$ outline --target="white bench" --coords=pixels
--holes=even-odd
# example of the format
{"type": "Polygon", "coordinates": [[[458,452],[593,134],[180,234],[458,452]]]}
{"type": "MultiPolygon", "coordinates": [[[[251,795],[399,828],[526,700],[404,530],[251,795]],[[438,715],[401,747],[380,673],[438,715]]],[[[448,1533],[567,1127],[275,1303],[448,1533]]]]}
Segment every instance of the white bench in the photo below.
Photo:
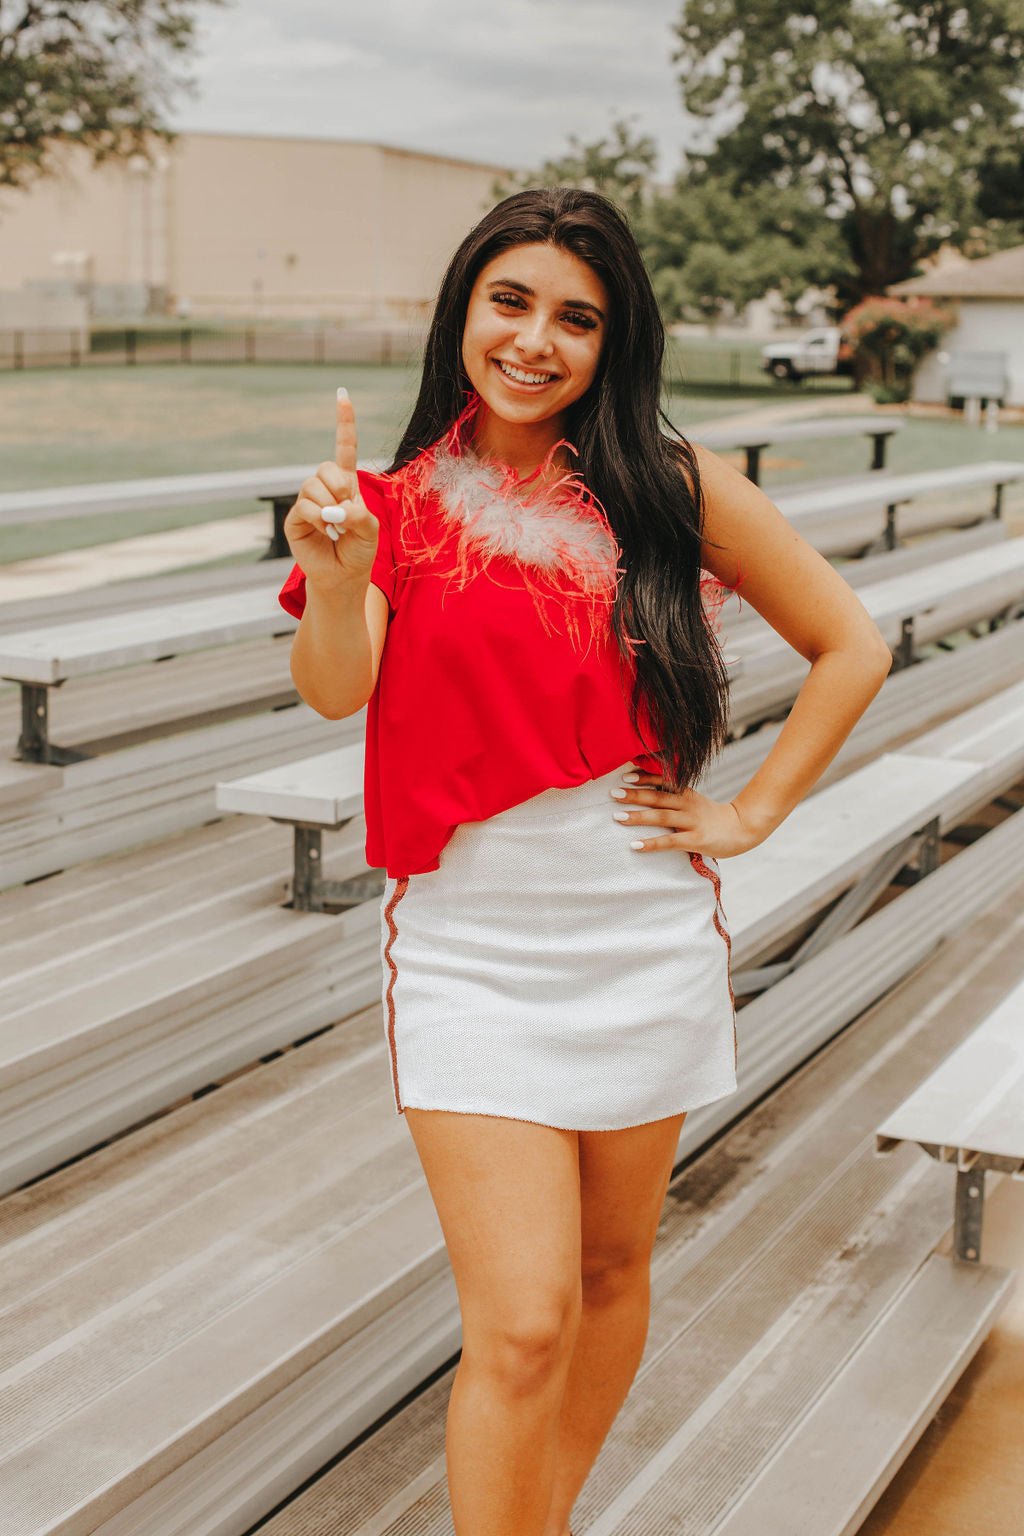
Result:
{"type": "Polygon", "coordinates": [[[384,871],[373,871],[341,881],[330,881],[323,876],[323,830],[338,830],[363,813],[364,744],[363,740],[215,786],[217,810],[265,817],[294,827],[293,905],[298,911],[340,911],[381,895],[384,887],[384,871]]]}
{"type": "MultiPolygon", "coordinates": [[[[898,537],[897,516],[900,508],[923,497],[992,488],[994,494],[990,516],[1001,517],[1004,487],[1024,480],[1024,461],[995,461],[894,475],[885,474],[869,475],[831,487],[783,488],[773,494],[773,501],[799,532],[824,553],[835,555],[865,549],[894,548],[898,537]]],[[[949,509],[926,508],[912,516],[904,511],[899,518],[902,531],[915,533],[978,519],[977,512],[968,518],[957,504],[949,509]]]]}
{"type": "Polygon", "coordinates": [[[870,469],[876,471],[884,468],[887,441],[904,427],[905,417],[877,415],[838,416],[806,421],[770,423],[760,427],[736,428],[724,423],[720,426],[711,426],[700,433],[699,443],[715,451],[744,450],[746,457],[745,474],[755,485],[760,483],[761,454],[767,447],[785,443],[801,443],[848,436],[865,435],[872,439],[873,448],[870,469]]]}
{"type": "Polygon", "coordinates": [[[0,633],[43,628],[91,617],[99,617],[144,606],[191,600],[196,597],[282,584],[292,568],[293,560],[290,554],[286,560],[239,560],[230,564],[205,565],[105,582],[101,584],[41,595],[7,600],[0,603],[0,633]]]}
{"type": "Polygon", "coordinates": [[[298,622],[279,606],[276,587],[265,587],[213,595],[160,606],[149,606],[39,629],[0,633],[0,675],[20,684],[22,699],[22,728],[17,750],[20,760],[49,763],[77,763],[85,754],[50,742],[48,723],[48,690],[69,680],[145,661],[155,661],[251,638],[291,633],[298,622]]]}
{"type": "MultiPolygon", "coordinates": [[[[990,518],[971,526],[940,531],[895,548],[830,559],[849,586],[856,590],[875,582],[916,570],[1005,542],[1010,538],[1006,522],[990,518]]],[[[764,624],[760,614],[742,598],[742,587],[739,593],[728,592],[722,608],[722,624],[732,637],[738,636],[747,624],[764,624]]]]}
{"type": "MultiPolygon", "coordinates": [[[[273,534],[265,559],[286,558],[290,552],[283,531],[284,520],[304,480],[312,474],[310,464],[144,478],[121,481],[51,487],[0,493],[0,526],[31,524],[73,517],[129,513],[175,507],[223,503],[252,498],[271,502],[273,510],[273,534]]],[[[383,466],[376,461],[360,461],[360,467],[375,472],[383,466]]]]}
{"type": "MultiPolygon", "coordinates": [[[[858,586],[857,595],[892,649],[897,669],[913,664],[921,648],[976,624],[1014,623],[1024,608],[1024,539],[1015,538],[886,579],[858,586]]],[[[759,616],[736,629],[734,642],[725,618],[723,646],[729,665],[734,704],[746,717],[764,719],[774,710],[788,706],[810,665],[759,616]]]]}
{"type": "Polygon", "coordinates": [[[1024,979],[1020,981],[966,1040],[938,1066],[876,1130],[877,1152],[885,1155],[903,1142],[914,1142],[936,1160],[956,1166],[953,1252],[958,1259],[978,1264],[981,1254],[985,1172],[991,1169],[1024,1179],[1024,979]]]}

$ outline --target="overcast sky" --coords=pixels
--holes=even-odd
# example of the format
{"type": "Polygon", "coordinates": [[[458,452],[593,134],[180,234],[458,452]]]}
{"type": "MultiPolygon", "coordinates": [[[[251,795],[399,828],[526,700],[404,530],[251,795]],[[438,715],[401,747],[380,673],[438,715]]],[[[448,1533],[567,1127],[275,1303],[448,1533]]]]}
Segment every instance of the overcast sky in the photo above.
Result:
{"type": "Polygon", "coordinates": [[[194,70],[199,94],[179,98],[173,121],[178,128],[359,139],[525,169],[567,151],[569,133],[587,142],[607,135],[614,117],[632,114],[632,128],[652,135],[659,147],[658,180],[668,180],[679,167],[683,142],[691,143],[670,58],[674,40],[669,26],[679,13],[679,0],[370,0],[229,0],[228,4],[202,12],[194,70]]]}

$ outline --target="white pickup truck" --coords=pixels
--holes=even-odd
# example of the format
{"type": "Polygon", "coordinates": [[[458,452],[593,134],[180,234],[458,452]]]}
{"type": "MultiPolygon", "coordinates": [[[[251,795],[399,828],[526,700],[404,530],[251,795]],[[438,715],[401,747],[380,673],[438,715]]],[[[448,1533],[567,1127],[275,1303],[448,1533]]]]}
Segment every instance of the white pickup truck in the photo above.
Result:
{"type": "Polygon", "coordinates": [[[778,379],[788,379],[798,382],[808,375],[849,375],[853,373],[852,350],[838,327],[819,327],[808,331],[792,341],[767,344],[761,350],[761,368],[778,379]]]}

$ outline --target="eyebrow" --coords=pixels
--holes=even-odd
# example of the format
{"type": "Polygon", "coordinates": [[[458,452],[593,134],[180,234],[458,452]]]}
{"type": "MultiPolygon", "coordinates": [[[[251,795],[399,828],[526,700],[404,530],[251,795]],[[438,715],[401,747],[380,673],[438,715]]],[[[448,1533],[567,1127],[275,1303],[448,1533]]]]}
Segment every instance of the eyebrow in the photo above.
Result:
{"type": "MultiPolygon", "coordinates": [[[[497,278],[488,282],[487,287],[508,287],[526,296],[536,297],[535,291],[528,286],[514,279],[502,278],[497,278]]],[[[606,317],[599,307],[588,301],[577,299],[567,299],[563,301],[564,306],[591,311],[604,321],[606,317]]]]}

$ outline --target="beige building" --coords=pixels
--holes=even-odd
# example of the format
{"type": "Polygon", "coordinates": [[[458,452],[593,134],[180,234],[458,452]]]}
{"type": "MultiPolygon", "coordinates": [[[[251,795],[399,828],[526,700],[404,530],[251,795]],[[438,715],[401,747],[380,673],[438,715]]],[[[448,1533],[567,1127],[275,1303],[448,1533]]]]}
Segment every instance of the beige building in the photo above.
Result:
{"type": "Polygon", "coordinates": [[[136,318],[148,313],[224,319],[347,317],[381,320],[421,317],[432,302],[447,259],[470,227],[493,203],[492,184],[510,168],[364,142],[185,132],[171,146],[155,145],[152,158],[97,166],[77,147],[66,155],[60,177],[39,181],[26,192],[0,194],[0,315],[30,303],[33,310],[75,291],[83,295],[94,318],[136,318]]]}

